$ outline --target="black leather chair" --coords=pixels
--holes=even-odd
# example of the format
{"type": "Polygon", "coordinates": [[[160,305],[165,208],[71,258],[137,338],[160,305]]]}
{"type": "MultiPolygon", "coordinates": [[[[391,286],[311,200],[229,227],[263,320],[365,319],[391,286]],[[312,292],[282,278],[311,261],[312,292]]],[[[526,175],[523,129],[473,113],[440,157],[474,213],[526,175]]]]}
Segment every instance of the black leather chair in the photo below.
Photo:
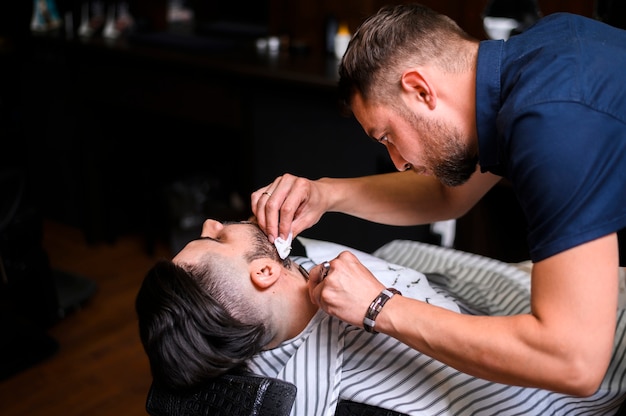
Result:
{"type": "Polygon", "coordinates": [[[193,389],[187,390],[173,390],[154,381],[150,388],[146,404],[146,411],[152,416],[263,416],[267,415],[278,416],[288,416],[294,403],[296,392],[296,386],[292,384],[281,380],[250,375],[235,375],[227,374],[211,380],[193,389]]]}
{"type": "MultiPolygon", "coordinates": [[[[211,380],[193,389],[187,390],[172,390],[154,380],[147,396],[146,409],[149,415],[154,416],[289,416],[296,396],[296,386],[291,383],[277,379],[258,376],[249,374],[239,375],[227,374],[211,380]]],[[[340,401],[334,416],[407,416],[400,413],[364,404],[347,401],[340,401]]]]}

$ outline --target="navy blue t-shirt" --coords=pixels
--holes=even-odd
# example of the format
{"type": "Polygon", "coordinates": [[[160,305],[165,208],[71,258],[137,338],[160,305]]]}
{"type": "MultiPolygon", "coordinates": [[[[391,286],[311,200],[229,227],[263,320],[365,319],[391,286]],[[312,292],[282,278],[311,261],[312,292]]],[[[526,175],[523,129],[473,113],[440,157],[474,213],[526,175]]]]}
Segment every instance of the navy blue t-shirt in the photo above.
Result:
{"type": "Polygon", "coordinates": [[[588,18],[564,13],[546,16],[523,33],[512,37],[507,41],[482,41],[479,50],[477,80],[477,121],[481,170],[503,176],[511,182],[528,221],[530,254],[533,261],[539,261],[565,250],[619,230],[626,227],[626,32],[588,18]]]}

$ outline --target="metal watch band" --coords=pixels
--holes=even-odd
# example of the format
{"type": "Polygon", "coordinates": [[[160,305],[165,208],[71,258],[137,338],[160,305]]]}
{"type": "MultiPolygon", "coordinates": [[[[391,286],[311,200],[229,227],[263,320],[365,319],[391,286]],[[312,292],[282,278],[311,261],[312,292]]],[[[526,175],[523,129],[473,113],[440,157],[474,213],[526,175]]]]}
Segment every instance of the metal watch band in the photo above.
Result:
{"type": "Polygon", "coordinates": [[[367,332],[374,333],[379,333],[374,330],[375,320],[378,315],[388,300],[396,294],[401,295],[401,292],[394,288],[386,288],[373,300],[368,309],[364,318],[363,323],[364,328],[367,332]]]}

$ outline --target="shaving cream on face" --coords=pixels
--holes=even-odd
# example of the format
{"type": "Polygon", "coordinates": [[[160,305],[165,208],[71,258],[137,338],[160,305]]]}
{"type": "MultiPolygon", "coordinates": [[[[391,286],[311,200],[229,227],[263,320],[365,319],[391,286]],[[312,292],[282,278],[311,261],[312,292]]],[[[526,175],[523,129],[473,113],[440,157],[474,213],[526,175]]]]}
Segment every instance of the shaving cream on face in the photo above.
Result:
{"type": "Polygon", "coordinates": [[[274,244],[276,248],[281,259],[285,259],[290,253],[291,249],[292,238],[294,238],[291,231],[286,239],[278,237],[274,240],[274,244]]]}

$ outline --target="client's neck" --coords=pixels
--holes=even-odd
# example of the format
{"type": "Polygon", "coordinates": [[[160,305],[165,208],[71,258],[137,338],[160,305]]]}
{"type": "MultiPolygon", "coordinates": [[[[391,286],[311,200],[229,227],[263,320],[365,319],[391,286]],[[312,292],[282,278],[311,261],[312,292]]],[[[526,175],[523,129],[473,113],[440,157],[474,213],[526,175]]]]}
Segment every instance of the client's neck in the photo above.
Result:
{"type": "Polygon", "coordinates": [[[280,292],[275,293],[275,296],[279,296],[278,309],[274,311],[273,322],[275,332],[275,336],[271,342],[267,345],[267,349],[274,348],[282,343],[299,335],[306,327],[320,308],[311,301],[309,294],[307,281],[298,276],[295,280],[293,273],[300,273],[297,269],[290,270],[286,269],[285,272],[292,275],[285,279],[285,284],[280,286],[280,292]]]}

